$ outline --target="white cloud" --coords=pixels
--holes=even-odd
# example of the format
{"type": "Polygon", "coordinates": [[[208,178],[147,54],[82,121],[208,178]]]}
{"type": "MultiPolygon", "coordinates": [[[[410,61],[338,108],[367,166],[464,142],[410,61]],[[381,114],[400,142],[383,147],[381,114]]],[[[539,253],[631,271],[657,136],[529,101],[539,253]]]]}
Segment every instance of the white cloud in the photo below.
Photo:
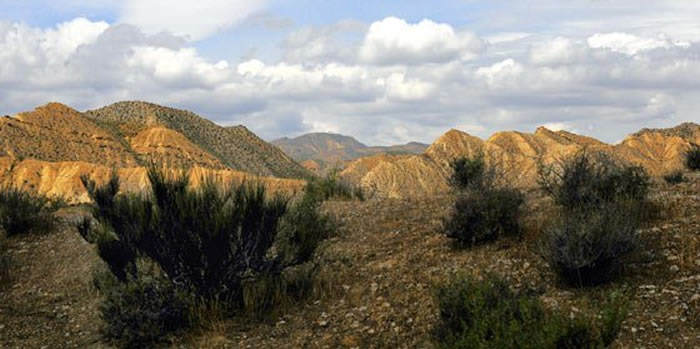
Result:
{"type": "Polygon", "coordinates": [[[153,34],[164,31],[187,37],[192,40],[199,40],[238,23],[257,11],[263,9],[267,4],[267,0],[198,0],[194,1],[184,0],[125,0],[121,7],[120,22],[136,25],[147,33],[153,34]]]}
{"type": "Polygon", "coordinates": [[[506,60],[499,62],[487,67],[481,67],[476,70],[476,76],[484,79],[489,86],[494,87],[503,87],[506,85],[510,84],[523,73],[524,67],[511,58],[506,59],[506,60]]]}
{"type": "Polygon", "coordinates": [[[388,17],[371,25],[365,37],[359,53],[361,59],[365,62],[376,64],[409,64],[438,63],[458,59],[468,60],[474,58],[483,51],[484,45],[481,39],[468,32],[456,32],[450,24],[437,23],[427,19],[415,24],[411,24],[402,19],[392,17],[388,17]]]}
{"type": "Polygon", "coordinates": [[[687,47],[691,44],[686,41],[677,41],[673,42],[664,35],[654,38],[644,38],[627,33],[617,32],[611,33],[598,33],[588,38],[587,43],[592,48],[602,48],[609,49],[614,52],[624,53],[630,55],[634,55],[640,52],[660,48],[670,48],[674,46],[687,47]]]}

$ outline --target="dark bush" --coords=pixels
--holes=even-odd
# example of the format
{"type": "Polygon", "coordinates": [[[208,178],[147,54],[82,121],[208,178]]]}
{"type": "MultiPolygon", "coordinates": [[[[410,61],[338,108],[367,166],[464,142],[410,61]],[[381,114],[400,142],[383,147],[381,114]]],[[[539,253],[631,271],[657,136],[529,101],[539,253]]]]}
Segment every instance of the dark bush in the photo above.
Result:
{"type": "Polygon", "coordinates": [[[486,166],[483,155],[479,155],[473,158],[461,157],[452,160],[450,163],[452,174],[449,180],[450,185],[455,188],[461,190],[476,186],[477,187],[481,187],[483,183],[484,175],[486,171],[486,166]]]}
{"type": "Polygon", "coordinates": [[[115,281],[101,288],[106,295],[105,302],[118,304],[110,308],[102,307],[103,315],[109,326],[136,332],[118,336],[133,338],[128,341],[153,340],[150,336],[143,337],[138,327],[124,326],[137,316],[136,309],[157,309],[172,302],[174,297],[183,294],[196,302],[197,307],[184,312],[167,310],[167,317],[151,316],[149,327],[160,327],[159,338],[172,329],[170,316],[182,316],[181,322],[186,323],[198,308],[218,308],[224,313],[238,312],[247,309],[261,311],[273,306],[281,297],[274,291],[300,293],[286,275],[288,269],[309,260],[320,241],[327,236],[328,220],[317,212],[319,203],[309,195],[290,207],[288,198],[277,195],[269,195],[262,185],[245,184],[222,188],[210,179],[195,189],[189,186],[188,175],[167,176],[161,171],[151,168],[148,173],[151,189],[150,195],[119,194],[119,180],[115,174],[105,186],[98,187],[86,177],[83,181],[94,202],[93,215],[98,223],[85,220],[77,227],[86,240],[96,243],[99,255],[106,263],[115,281]],[[150,265],[158,271],[158,278],[144,279],[144,265],[150,265]],[[249,292],[260,284],[280,286],[259,292],[249,292]],[[129,307],[120,301],[129,297],[134,302],[142,302],[129,307]]]}
{"type": "Polygon", "coordinates": [[[465,158],[459,158],[451,163],[453,174],[450,182],[456,190],[457,197],[452,211],[443,224],[443,230],[447,236],[454,239],[462,246],[470,246],[494,240],[504,236],[519,236],[521,232],[520,223],[521,207],[524,202],[524,196],[520,191],[503,184],[496,169],[485,165],[482,155],[473,159],[465,158]]]}
{"type": "Polygon", "coordinates": [[[685,164],[687,168],[693,171],[700,171],[700,145],[694,145],[685,153],[685,164]]]}
{"type": "Polygon", "coordinates": [[[9,284],[11,280],[11,270],[12,266],[5,239],[5,233],[0,228],[0,289],[9,284]]]}
{"type": "Polygon", "coordinates": [[[488,189],[484,188],[480,190],[470,190],[459,194],[454,205],[453,211],[444,224],[444,230],[447,236],[454,239],[462,245],[469,246],[498,239],[504,236],[519,236],[521,232],[519,221],[521,213],[520,207],[524,202],[524,197],[520,192],[514,189],[488,189]]]}
{"type": "Polygon", "coordinates": [[[189,311],[192,306],[192,301],[185,293],[180,291],[167,279],[153,275],[140,274],[136,277],[129,276],[128,281],[119,281],[108,271],[96,274],[95,279],[96,288],[103,294],[104,298],[99,308],[105,324],[103,331],[104,337],[120,346],[131,348],[139,348],[151,346],[160,341],[169,334],[189,326],[189,311]]]}
{"type": "Polygon", "coordinates": [[[684,176],[682,171],[678,170],[679,171],[674,171],[663,176],[664,179],[667,183],[672,184],[676,184],[684,182],[686,180],[684,176]]]}
{"type": "Polygon", "coordinates": [[[504,281],[494,277],[490,277],[483,281],[477,281],[467,278],[460,279],[438,290],[437,297],[439,312],[439,319],[433,333],[439,348],[593,348],[609,346],[616,337],[626,311],[619,301],[606,304],[599,323],[591,319],[569,320],[566,316],[547,311],[536,296],[513,292],[504,281]]]}
{"type": "Polygon", "coordinates": [[[565,212],[554,225],[545,231],[545,241],[543,251],[543,255],[562,281],[569,285],[579,287],[598,285],[614,279],[619,273],[625,257],[637,247],[638,241],[636,230],[640,225],[642,212],[638,203],[631,201],[620,201],[622,202],[607,203],[595,210],[590,209],[565,212]]]}
{"type": "Polygon", "coordinates": [[[13,187],[4,187],[0,189],[0,225],[5,231],[7,236],[11,236],[28,233],[44,233],[49,232],[55,228],[57,221],[53,214],[63,203],[59,200],[53,200],[43,195],[29,192],[13,187]]]}
{"type": "Polygon", "coordinates": [[[554,199],[555,203],[566,209],[577,209],[583,207],[593,208],[607,202],[612,202],[621,198],[641,201],[645,199],[651,184],[650,178],[643,167],[623,164],[604,153],[590,153],[585,150],[552,166],[539,165],[539,182],[543,189],[554,199]]]}

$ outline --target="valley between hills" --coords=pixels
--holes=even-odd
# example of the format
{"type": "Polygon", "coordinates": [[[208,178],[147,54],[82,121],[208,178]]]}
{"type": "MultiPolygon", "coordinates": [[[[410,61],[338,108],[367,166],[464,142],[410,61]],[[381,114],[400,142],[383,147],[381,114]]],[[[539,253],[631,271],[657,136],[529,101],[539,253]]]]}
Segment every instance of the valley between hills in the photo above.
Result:
{"type": "Polygon", "coordinates": [[[337,226],[337,232],[319,245],[313,257],[319,277],[312,297],[261,321],[250,321],[246,318],[214,319],[199,329],[167,337],[162,347],[191,348],[435,348],[431,332],[440,314],[435,303],[435,288],[460,274],[499,274],[515,288],[532,291],[547,306],[572,318],[595,313],[598,305],[612,290],[629,296],[630,304],[613,348],[700,348],[700,173],[684,170],[684,155],[700,142],[700,125],[690,122],[666,129],[642,129],[614,145],[564,131],[554,131],[541,127],[533,133],[502,131],[485,140],[451,129],[429,145],[414,143],[389,147],[371,147],[341,135],[315,134],[266,142],[243,126],[222,127],[194,113],[144,102],[121,102],[84,113],[58,103],[51,103],[34,110],[0,118],[0,184],[63,198],[72,205],[57,212],[62,224],[50,234],[19,236],[7,240],[9,255],[20,271],[10,286],[0,289],[0,348],[97,348],[112,347],[100,335],[99,293],[92,282],[92,269],[102,263],[94,248],[82,238],[75,227],[91,200],[80,179],[82,174],[104,184],[115,170],[127,192],[143,192],[148,186],[147,167],[152,163],[171,170],[189,169],[194,184],[210,175],[224,182],[258,181],[274,192],[299,193],[308,181],[337,169],[338,179],[363,189],[365,200],[327,200],[320,208],[337,226]],[[619,281],[589,289],[563,288],[538,252],[540,230],[552,218],[552,201],[537,189],[537,165],[554,163],[584,150],[606,153],[617,159],[644,167],[653,179],[649,198],[659,209],[659,215],[638,230],[641,246],[630,258],[619,281]],[[464,250],[455,248],[442,232],[444,219],[449,214],[455,194],[449,185],[452,159],[463,156],[474,157],[481,154],[488,165],[501,167],[508,181],[525,192],[523,235],[464,250]],[[666,183],[661,177],[675,171],[682,171],[686,180],[677,184],[666,183]]]}

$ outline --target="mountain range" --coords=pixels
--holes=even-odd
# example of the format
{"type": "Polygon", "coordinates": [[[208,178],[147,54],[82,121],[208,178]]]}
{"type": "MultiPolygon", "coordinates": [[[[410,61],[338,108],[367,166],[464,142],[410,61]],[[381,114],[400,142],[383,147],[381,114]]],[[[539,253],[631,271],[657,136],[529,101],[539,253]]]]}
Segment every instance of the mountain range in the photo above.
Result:
{"type": "Polygon", "coordinates": [[[277,146],[307,169],[316,173],[323,173],[336,168],[342,169],[349,161],[368,156],[379,154],[418,154],[423,152],[428,148],[427,144],[412,142],[403,145],[383,146],[368,146],[349,136],[330,133],[309,133],[291,139],[286,137],[271,141],[271,143],[277,146]]]}

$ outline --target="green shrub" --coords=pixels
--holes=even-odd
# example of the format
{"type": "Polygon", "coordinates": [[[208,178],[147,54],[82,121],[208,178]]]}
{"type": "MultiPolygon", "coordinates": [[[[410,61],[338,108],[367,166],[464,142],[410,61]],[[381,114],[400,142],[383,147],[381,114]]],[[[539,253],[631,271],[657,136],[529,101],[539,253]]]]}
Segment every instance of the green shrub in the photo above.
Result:
{"type": "Polygon", "coordinates": [[[57,221],[53,214],[62,204],[62,201],[50,199],[44,195],[32,193],[13,187],[4,187],[0,189],[0,225],[6,232],[7,236],[11,236],[28,233],[44,233],[49,232],[55,228],[57,221]]]}
{"type": "Polygon", "coordinates": [[[520,224],[521,206],[524,202],[524,197],[518,190],[509,189],[492,189],[472,190],[459,194],[454,205],[453,212],[444,223],[444,231],[447,236],[454,239],[461,245],[469,246],[495,240],[504,236],[519,236],[521,232],[520,224]]]}
{"type": "Polygon", "coordinates": [[[638,203],[631,201],[623,201],[612,203],[606,203],[598,209],[584,209],[564,213],[553,226],[545,231],[545,241],[543,251],[543,255],[562,281],[569,285],[579,287],[598,285],[610,281],[618,275],[625,257],[633,251],[638,245],[638,237],[636,231],[640,224],[642,212],[638,203]]]}
{"type": "Polygon", "coordinates": [[[307,184],[304,189],[305,195],[312,197],[317,201],[324,201],[333,198],[350,200],[355,199],[364,200],[364,194],[362,190],[359,186],[354,186],[340,178],[337,172],[333,171],[326,176],[322,178],[315,177],[308,180],[307,184]]]}
{"type": "Polygon", "coordinates": [[[693,171],[700,171],[700,145],[693,144],[685,154],[685,164],[687,168],[693,171]]]}
{"type": "Polygon", "coordinates": [[[539,165],[539,182],[543,189],[554,199],[555,203],[566,209],[594,208],[607,202],[612,202],[621,198],[641,201],[646,198],[651,184],[650,178],[643,167],[623,164],[604,153],[590,153],[584,150],[569,158],[559,162],[559,164],[551,166],[539,165]]]}
{"type": "Polygon", "coordinates": [[[167,279],[153,275],[142,273],[135,277],[129,276],[128,280],[124,282],[117,280],[113,274],[106,272],[97,273],[95,277],[95,285],[104,297],[99,307],[105,326],[102,330],[105,338],[122,347],[135,348],[148,347],[163,340],[165,336],[188,326],[190,317],[189,313],[192,303],[187,294],[180,291],[167,279]]]}
{"type": "Polygon", "coordinates": [[[486,171],[486,166],[483,155],[479,155],[473,158],[461,157],[455,159],[450,162],[452,173],[449,180],[451,186],[460,190],[466,189],[473,186],[481,187],[483,185],[484,175],[486,171]]]}
{"type": "Polygon", "coordinates": [[[150,195],[119,194],[119,179],[115,174],[106,185],[98,187],[85,177],[83,181],[94,203],[93,213],[96,223],[88,219],[79,224],[78,229],[85,239],[96,244],[98,253],[106,263],[114,282],[104,284],[101,289],[105,295],[105,304],[117,304],[101,308],[108,327],[118,328],[107,332],[128,342],[153,341],[155,337],[143,334],[140,327],[128,324],[138,318],[137,309],[159,309],[186,295],[183,299],[192,299],[196,307],[190,306],[183,311],[168,310],[165,317],[151,316],[147,327],[156,327],[155,336],[159,338],[176,329],[171,324],[176,316],[181,317],[179,321],[186,324],[200,308],[216,308],[226,314],[246,311],[265,312],[287,297],[284,292],[303,294],[298,288],[310,279],[290,278],[290,269],[309,260],[320,241],[327,236],[329,221],[317,211],[319,203],[309,196],[290,206],[287,198],[277,195],[268,195],[262,185],[241,184],[223,188],[210,179],[196,189],[189,186],[189,175],[168,176],[152,167],[148,172],[151,189],[150,195]],[[157,278],[150,277],[143,264],[157,270],[157,278]],[[129,306],[122,299],[137,303],[129,306]]]}
{"type": "Polygon", "coordinates": [[[461,246],[470,246],[494,240],[504,236],[519,236],[521,232],[520,223],[521,207],[524,202],[524,196],[519,190],[500,183],[497,169],[486,166],[482,156],[473,159],[465,158],[460,158],[452,162],[453,173],[451,183],[456,190],[457,196],[452,211],[443,223],[443,230],[448,237],[455,239],[461,246]]]}
{"type": "Polygon", "coordinates": [[[9,284],[11,280],[11,271],[12,265],[10,257],[8,252],[6,243],[5,238],[5,233],[0,228],[0,289],[5,286],[9,284]]]}
{"type": "Polygon", "coordinates": [[[536,296],[513,292],[503,280],[494,277],[490,277],[483,281],[477,281],[467,278],[462,278],[439,289],[436,296],[440,319],[432,332],[439,348],[595,348],[609,346],[618,334],[626,309],[619,301],[606,303],[600,321],[595,321],[589,318],[570,320],[564,315],[547,311],[536,296]]]}
{"type": "Polygon", "coordinates": [[[667,183],[672,184],[676,184],[684,182],[686,180],[684,176],[682,171],[678,170],[679,171],[674,171],[663,176],[664,179],[667,183]]]}

